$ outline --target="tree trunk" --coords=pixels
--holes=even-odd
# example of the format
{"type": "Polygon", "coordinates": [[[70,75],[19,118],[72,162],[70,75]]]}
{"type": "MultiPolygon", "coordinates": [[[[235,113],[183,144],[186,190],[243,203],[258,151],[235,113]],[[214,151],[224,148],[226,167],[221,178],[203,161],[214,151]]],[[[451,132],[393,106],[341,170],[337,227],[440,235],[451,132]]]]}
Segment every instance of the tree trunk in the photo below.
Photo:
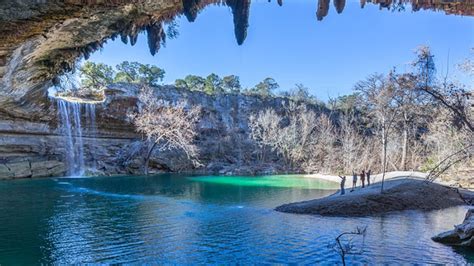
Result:
{"type": "Polygon", "coordinates": [[[384,181],[386,170],[386,149],[387,143],[386,145],[386,141],[385,139],[383,146],[384,146],[383,149],[384,149],[383,151],[384,155],[383,153],[383,158],[382,175],[381,192],[382,193],[383,193],[384,187],[384,181]]]}
{"type": "Polygon", "coordinates": [[[406,165],[408,149],[408,123],[406,117],[405,117],[404,121],[403,130],[402,155],[400,167],[401,170],[406,171],[406,165]]]}
{"type": "Polygon", "coordinates": [[[387,138],[386,134],[387,134],[385,127],[385,119],[383,119],[382,134],[382,144],[383,148],[382,165],[382,176],[381,189],[381,193],[383,193],[384,187],[384,181],[386,169],[387,142],[387,138]]]}
{"type": "Polygon", "coordinates": [[[339,238],[340,237],[336,238],[336,241],[340,250],[340,255],[342,263],[343,266],[346,266],[345,257],[345,253],[344,248],[340,242],[339,238]]]}

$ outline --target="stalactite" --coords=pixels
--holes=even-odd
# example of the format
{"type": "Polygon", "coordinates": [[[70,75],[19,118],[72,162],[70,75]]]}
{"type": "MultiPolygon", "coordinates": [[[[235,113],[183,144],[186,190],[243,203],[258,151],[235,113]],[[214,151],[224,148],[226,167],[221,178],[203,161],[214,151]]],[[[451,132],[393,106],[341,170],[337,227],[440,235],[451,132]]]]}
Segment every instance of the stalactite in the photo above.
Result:
{"type": "Polygon", "coordinates": [[[250,0],[227,0],[226,2],[228,6],[232,9],[234,25],[234,30],[237,42],[240,46],[245,41],[249,24],[249,20],[250,4],[251,4],[250,0]]]}
{"type": "Polygon", "coordinates": [[[184,0],[182,1],[183,7],[183,12],[189,22],[194,22],[199,12],[199,6],[200,0],[184,0]]]}
{"type": "Polygon", "coordinates": [[[138,32],[139,34],[138,30],[136,30],[132,31],[129,35],[130,43],[133,47],[135,45],[138,39],[138,32]]]}
{"type": "MultiPolygon", "coordinates": [[[[284,5],[283,4],[283,0],[277,0],[277,4],[280,6],[284,5]]],[[[268,2],[271,2],[271,0],[268,0],[268,2]]]]}
{"type": "Polygon", "coordinates": [[[334,0],[334,5],[336,10],[339,14],[343,12],[346,2],[346,0],[334,0]]]}
{"type": "Polygon", "coordinates": [[[161,42],[165,40],[166,36],[161,22],[153,22],[153,23],[147,26],[146,27],[148,42],[149,49],[152,56],[153,55],[154,56],[161,46],[161,42]]]}
{"type": "Polygon", "coordinates": [[[120,36],[121,40],[124,44],[128,44],[128,35],[127,35],[123,33],[121,33],[120,36]]]}
{"type": "Polygon", "coordinates": [[[317,20],[320,21],[326,16],[327,16],[329,9],[330,0],[318,0],[318,5],[317,14],[317,20]]]}

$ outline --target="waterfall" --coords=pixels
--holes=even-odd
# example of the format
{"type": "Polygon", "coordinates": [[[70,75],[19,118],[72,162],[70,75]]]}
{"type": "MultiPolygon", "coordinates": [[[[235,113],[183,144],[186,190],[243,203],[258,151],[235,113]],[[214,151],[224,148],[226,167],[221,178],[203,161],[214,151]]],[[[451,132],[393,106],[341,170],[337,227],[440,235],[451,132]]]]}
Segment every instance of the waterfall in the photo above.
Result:
{"type": "MultiPolygon", "coordinates": [[[[95,105],[86,103],[72,102],[61,99],[57,99],[58,114],[59,120],[59,129],[61,133],[65,138],[65,157],[68,168],[68,176],[80,176],[84,175],[86,166],[84,156],[83,125],[89,127],[92,140],[95,141],[96,133],[96,118],[95,105]],[[85,123],[81,123],[83,105],[85,108],[85,123]]],[[[91,161],[93,162],[91,168],[96,168],[94,154],[91,150],[91,161]]],[[[93,145],[94,148],[97,145],[93,145]]]]}

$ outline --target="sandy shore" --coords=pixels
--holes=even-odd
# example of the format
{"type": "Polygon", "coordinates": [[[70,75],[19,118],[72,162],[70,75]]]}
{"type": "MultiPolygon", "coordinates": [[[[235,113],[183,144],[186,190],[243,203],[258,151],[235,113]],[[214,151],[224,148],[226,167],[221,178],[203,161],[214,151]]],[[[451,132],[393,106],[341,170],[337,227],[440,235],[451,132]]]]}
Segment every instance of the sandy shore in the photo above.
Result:
{"type": "MultiPolygon", "coordinates": [[[[385,181],[390,180],[396,178],[418,178],[423,179],[428,175],[425,173],[413,171],[395,171],[393,172],[387,172],[385,175],[385,181]]],[[[315,178],[322,179],[335,182],[340,183],[341,180],[339,176],[319,174],[309,174],[304,176],[308,178],[315,178]]],[[[345,188],[352,188],[352,174],[345,174],[346,178],[345,188]]],[[[371,183],[376,183],[382,181],[382,174],[371,175],[371,183]]],[[[361,186],[360,179],[360,173],[358,173],[358,179],[357,186],[361,186]]]]}
{"type": "MultiPolygon", "coordinates": [[[[432,210],[439,209],[461,205],[465,205],[474,200],[474,196],[472,191],[462,190],[448,187],[440,184],[427,182],[424,180],[425,174],[416,172],[392,172],[386,174],[386,181],[384,185],[384,193],[380,193],[381,187],[381,175],[375,175],[375,182],[369,187],[364,188],[358,187],[352,192],[348,189],[346,189],[346,194],[341,196],[339,192],[327,197],[303,202],[292,203],[283,205],[276,208],[277,211],[292,213],[307,214],[314,214],[332,216],[363,216],[378,215],[393,211],[412,210],[432,210]]],[[[306,177],[322,178],[331,181],[340,182],[340,178],[336,176],[312,175],[306,177]]],[[[350,175],[346,182],[346,188],[348,188],[352,186],[352,178],[350,175]]]]}

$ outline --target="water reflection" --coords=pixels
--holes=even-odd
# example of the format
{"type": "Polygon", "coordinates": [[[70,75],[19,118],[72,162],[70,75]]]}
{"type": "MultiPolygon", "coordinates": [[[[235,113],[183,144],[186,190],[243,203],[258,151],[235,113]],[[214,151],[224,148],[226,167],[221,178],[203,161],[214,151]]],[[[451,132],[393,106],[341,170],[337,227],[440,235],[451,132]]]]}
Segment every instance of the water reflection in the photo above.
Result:
{"type": "Polygon", "coordinates": [[[338,254],[328,246],[340,232],[353,230],[358,226],[369,226],[363,255],[348,258],[349,262],[358,264],[449,263],[465,264],[470,255],[460,255],[451,248],[431,241],[432,235],[450,228],[461,221],[465,213],[464,207],[426,213],[413,211],[392,214],[381,217],[349,218],[325,217],[286,214],[273,211],[273,207],[285,202],[310,199],[323,196],[333,192],[295,187],[241,186],[197,181],[182,175],[163,175],[155,177],[123,177],[56,180],[51,179],[0,183],[0,248],[0,264],[9,264],[132,263],[154,263],[193,264],[238,262],[246,264],[265,263],[339,263],[338,254]]]}

